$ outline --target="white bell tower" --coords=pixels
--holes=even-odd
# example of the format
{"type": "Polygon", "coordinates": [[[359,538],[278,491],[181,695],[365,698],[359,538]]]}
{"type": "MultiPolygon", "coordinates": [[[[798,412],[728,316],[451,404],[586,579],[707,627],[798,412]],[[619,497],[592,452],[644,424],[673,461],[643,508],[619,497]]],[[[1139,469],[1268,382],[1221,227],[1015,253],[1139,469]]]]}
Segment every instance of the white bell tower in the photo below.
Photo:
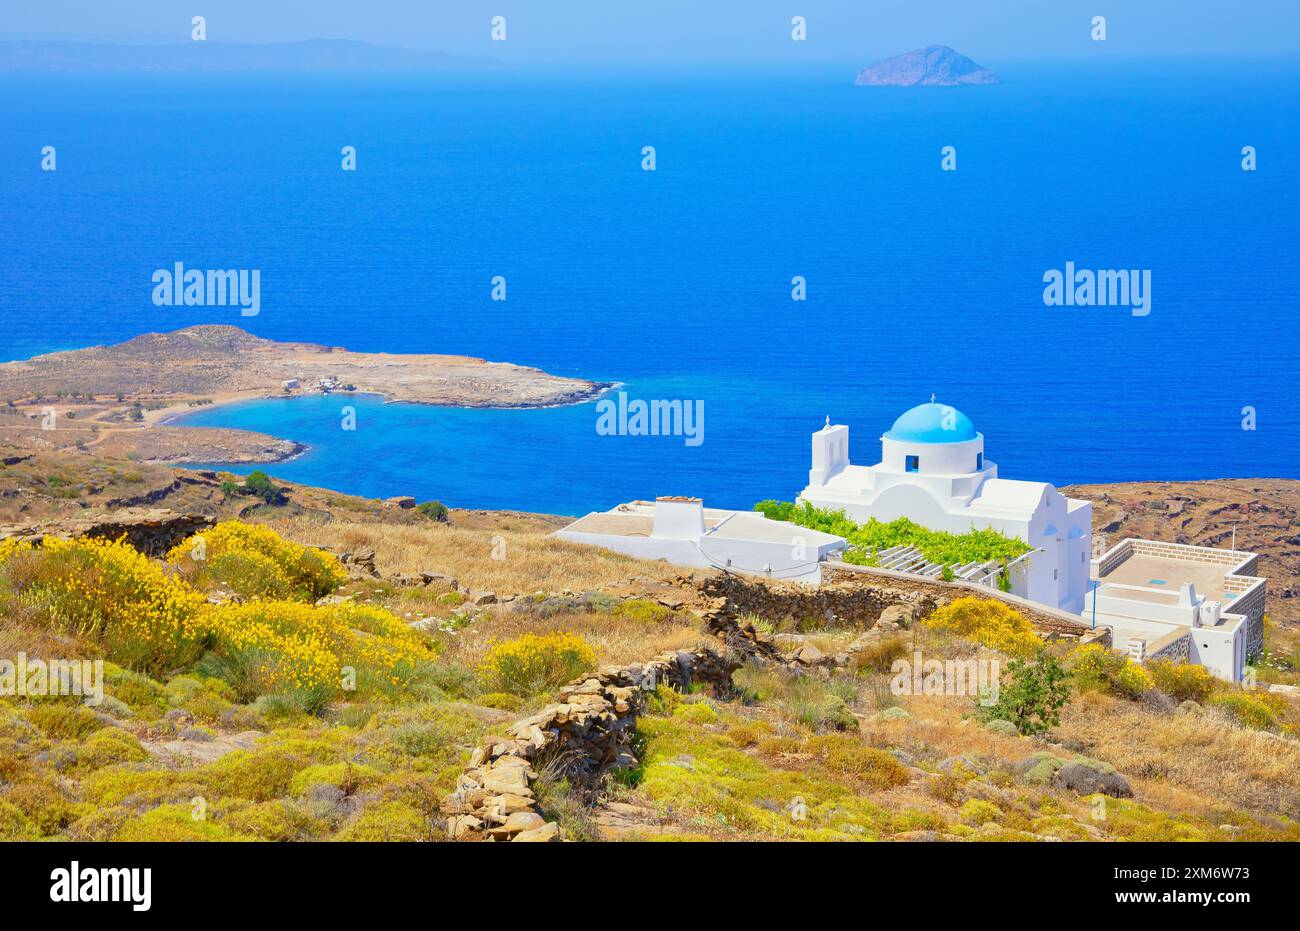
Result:
{"type": "Polygon", "coordinates": [[[813,486],[821,486],[849,464],[849,429],[847,425],[832,425],[828,416],[824,427],[812,434],[812,465],[809,483],[813,486]]]}

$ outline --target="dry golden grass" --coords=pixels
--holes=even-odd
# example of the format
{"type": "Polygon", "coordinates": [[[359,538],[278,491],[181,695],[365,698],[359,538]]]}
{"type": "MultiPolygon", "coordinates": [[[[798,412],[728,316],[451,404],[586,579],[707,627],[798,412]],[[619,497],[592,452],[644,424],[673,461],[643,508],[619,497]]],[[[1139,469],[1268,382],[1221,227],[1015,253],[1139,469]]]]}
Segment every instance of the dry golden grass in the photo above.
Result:
{"type": "Polygon", "coordinates": [[[451,638],[443,657],[445,661],[473,667],[487,653],[489,641],[513,639],[527,633],[572,632],[579,635],[597,650],[599,664],[617,664],[643,661],[668,650],[690,649],[696,645],[714,643],[709,635],[689,619],[679,616],[659,622],[651,622],[599,612],[565,613],[543,618],[526,611],[503,610],[485,613],[451,638]]]}
{"type": "Polygon", "coordinates": [[[1055,737],[1084,746],[1088,755],[1110,763],[1132,780],[1140,796],[1163,794],[1165,803],[1179,811],[1198,802],[1208,810],[1217,800],[1233,807],[1300,817],[1300,742],[1234,726],[1210,714],[1200,717],[1152,713],[1130,702],[1097,693],[1084,693],[1067,706],[1055,737]]]}
{"type": "Polygon", "coordinates": [[[37,623],[23,623],[13,617],[0,620],[0,658],[13,660],[20,651],[32,658],[48,659],[61,658],[66,659],[99,657],[103,653],[93,642],[77,637],[62,634],[42,627],[37,623]]]}
{"type": "Polygon", "coordinates": [[[601,549],[556,540],[522,522],[527,529],[471,528],[435,523],[404,526],[362,522],[322,522],[298,517],[271,521],[269,525],[284,536],[300,543],[337,549],[373,548],[381,574],[437,572],[453,575],[465,587],[504,594],[608,589],[636,575],[665,580],[681,571],[665,563],[642,561],[601,549]]]}

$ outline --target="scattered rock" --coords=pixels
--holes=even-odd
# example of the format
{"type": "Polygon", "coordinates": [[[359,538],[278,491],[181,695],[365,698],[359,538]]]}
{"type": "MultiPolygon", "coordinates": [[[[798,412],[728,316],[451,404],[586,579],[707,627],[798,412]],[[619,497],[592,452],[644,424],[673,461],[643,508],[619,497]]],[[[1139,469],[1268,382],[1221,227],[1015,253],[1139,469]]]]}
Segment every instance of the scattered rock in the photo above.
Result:
{"type": "Polygon", "coordinates": [[[806,643],[798,649],[794,655],[794,659],[801,664],[810,666],[820,664],[828,658],[817,647],[810,643],[806,643]]]}
{"type": "Polygon", "coordinates": [[[1057,788],[1067,789],[1081,795],[1090,795],[1099,793],[1118,798],[1128,798],[1133,796],[1133,791],[1126,779],[1110,768],[1087,762],[1073,762],[1062,766],[1052,778],[1052,785],[1057,788]]]}
{"type": "Polygon", "coordinates": [[[939,838],[937,832],[930,830],[915,830],[913,831],[908,831],[893,835],[892,840],[904,842],[936,842],[939,838]]]}
{"type": "Polygon", "coordinates": [[[883,610],[876,626],[884,629],[892,628],[897,629],[910,629],[915,619],[915,607],[910,604],[892,604],[883,610]]]}
{"type": "Polygon", "coordinates": [[[549,842],[557,838],[559,831],[558,826],[551,821],[536,828],[523,831],[515,835],[513,839],[514,842],[549,842]]]}
{"type": "Polygon", "coordinates": [[[447,831],[450,837],[457,840],[464,838],[483,827],[483,821],[471,815],[460,815],[449,818],[447,822],[447,831]]]}
{"type": "Polygon", "coordinates": [[[373,548],[365,547],[354,551],[349,551],[337,554],[342,563],[353,577],[379,577],[375,562],[375,553],[373,548]]]}
{"type": "Polygon", "coordinates": [[[493,836],[499,838],[507,838],[525,831],[534,830],[543,826],[547,822],[538,814],[529,810],[517,811],[509,815],[504,824],[490,829],[489,833],[493,836]]]}

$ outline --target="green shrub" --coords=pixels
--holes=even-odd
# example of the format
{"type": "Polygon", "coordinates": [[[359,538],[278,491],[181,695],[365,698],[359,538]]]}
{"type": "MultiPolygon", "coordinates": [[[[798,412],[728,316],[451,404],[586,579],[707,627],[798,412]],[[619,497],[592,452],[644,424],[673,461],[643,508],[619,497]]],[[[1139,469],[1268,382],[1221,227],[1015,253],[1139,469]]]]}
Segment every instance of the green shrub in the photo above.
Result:
{"type": "Polygon", "coordinates": [[[314,840],[326,836],[330,830],[328,823],[313,813],[308,805],[292,800],[274,800],[254,804],[241,803],[221,815],[220,822],[235,833],[265,841],[277,842],[314,840]]]}
{"type": "Polygon", "coordinates": [[[436,500],[421,503],[416,506],[417,512],[434,521],[439,522],[447,522],[449,518],[449,510],[445,505],[436,500]]]}
{"type": "Polygon", "coordinates": [[[1033,664],[1018,659],[1010,661],[1003,675],[996,702],[990,706],[979,706],[979,713],[985,720],[999,719],[1011,722],[1021,734],[1029,735],[1042,733],[1059,724],[1059,711],[1070,699],[1066,673],[1052,656],[1041,650],[1033,664]]]}
{"type": "Polygon", "coordinates": [[[386,801],[371,806],[365,809],[360,816],[339,835],[339,840],[369,842],[430,840],[433,836],[431,821],[426,815],[410,805],[399,801],[386,801]]]}
{"type": "Polygon", "coordinates": [[[965,824],[976,827],[988,822],[997,822],[1001,820],[1003,813],[998,807],[990,802],[980,799],[970,799],[963,804],[959,812],[959,817],[965,824]]]}
{"type": "Polygon", "coordinates": [[[1097,690],[1109,692],[1128,698],[1138,698],[1155,688],[1155,682],[1151,672],[1141,665],[1099,643],[1092,643],[1074,649],[1065,660],[1072,681],[1079,690],[1097,690]]]}
{"type": "Polygon", "coordinates": [[[694,724],[714,724],[719,720],[717,712],[705,702],[694,702],[690,703],[683,703],[677,707],[673,713],[673,717],[694,724]]]}
{"type": "Polygon", "coordinates": [[[28,719],[50,737],[58,739],[79,739],[105,726],[105,722],[91,709],[82,705],[77,705],[44,701],[30,708],[27,713],[28,719]]]}
{"type": "Polygon", "coordinates": [[[314,786],[327,785],[337,787],[348,796],[361,789],[374,785],[383,778],[375,768],[346,761],[338,763],[312,765],[298,772],[290,782],[289,791],[294,795],[306,795],[314,786]]]}
{"type": "Polygon", "coordinates": [[[259,497],[268,503],[274,504],[281,500],[283,493],[282,489],[275,485],[265,473],[256,469],[247,476],[242,488],[242,493],[259,497]]]}
{"type": "Polygon", "coordinates": [[[232,841],[250,839],[232,831],[225,825],[208,818],[196,818],[193,806],[189,804],[173,804],[156,807],[140,816],[127,820],[117,832],[113,839],[117,841],[128,842],[232,841]]]}
{"type": "Polygon", "coordinates": [[[10,841],[31,840],[39,837],[40,833],[36,824],[18,808],[10,802],[0,799],[0,841],[10,841]]]}
{"type": "Polygon", "coordinates": [[[78,745],[77,752],[78,765],[85,768],[97,768],[123,762],[139,762],[149,759],[149,753],[135,738],[118,727],[106,727],[96,731],[78,745]]]}
{"type": "Polygon", "coordinates": [[[633,598],[621,602],[614,607],[611,613],[615,616],[622,617],[649,624],[658,623],[670,618],[674,612],[664,606],[647,599],[633,598]]]}
{"type": "Polygon", "coordinates": [[[111,664],[106,664],[104,676],[106,693],[124,703],[142,719],[149,720],[159,717],[167,705],[163,686],[152,678],[111,664]]]}

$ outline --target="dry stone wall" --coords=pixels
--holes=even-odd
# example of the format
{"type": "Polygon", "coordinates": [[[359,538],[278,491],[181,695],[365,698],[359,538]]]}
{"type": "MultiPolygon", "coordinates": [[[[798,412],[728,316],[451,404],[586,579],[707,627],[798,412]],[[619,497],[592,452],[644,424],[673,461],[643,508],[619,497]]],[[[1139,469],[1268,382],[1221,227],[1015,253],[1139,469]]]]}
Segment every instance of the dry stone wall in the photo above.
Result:
{"type": "Polygon", "coordinates": [[[718,618],[741,623],[746,615],[755,615],[770,621],[787,621],[797,626],[808,622],[834,627],[867,628],[875,624],[887,608],[901,605],[910,607],[914,616],[922,617],[954,597],[951,593],[930,591],[918,586],[864,584],[861,578],[840,574],[818,587],[745,578],[737,575],[721,575],[705,579],[700,586],[702,591],[715,599],[715,606],[706,619],[718,618]]]}
{"type": "Polygon", "coordinates": [[[441,803],[448,835],[454,839],[514,842],[545,842],[559,839],[559,825],[546,820],[538,806],[535,785],[541,767],[554,766],[573,782],[589,785],[610,769],[637,765],[629,747],[629,737],[647,692],[662,684],[684,692],[699,683],[723,692],[731,690],[731,676],[740,663],[715,650],[703,648],[663,654],[645,663],[605,667],[562,688],[557,702],[507,727],[505,736],[489,736],[473,751],[468,769],[459,777],[455,790],[441,803]]]}

